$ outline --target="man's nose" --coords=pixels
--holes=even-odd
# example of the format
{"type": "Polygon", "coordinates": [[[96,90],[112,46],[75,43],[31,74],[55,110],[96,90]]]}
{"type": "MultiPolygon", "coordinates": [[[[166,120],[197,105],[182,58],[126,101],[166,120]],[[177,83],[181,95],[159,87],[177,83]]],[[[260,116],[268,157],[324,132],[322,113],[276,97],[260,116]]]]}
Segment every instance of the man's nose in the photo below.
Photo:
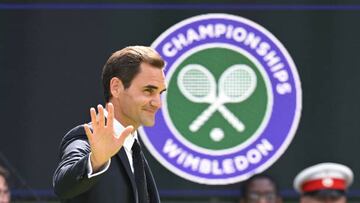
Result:
{"type": "Polygon", "coordinates": [[[157,108],[158,109],[159,107],[160,109],[162,105],[161,96],[159,95],[155,97],[150,101],[150,105],[157,108]]]}

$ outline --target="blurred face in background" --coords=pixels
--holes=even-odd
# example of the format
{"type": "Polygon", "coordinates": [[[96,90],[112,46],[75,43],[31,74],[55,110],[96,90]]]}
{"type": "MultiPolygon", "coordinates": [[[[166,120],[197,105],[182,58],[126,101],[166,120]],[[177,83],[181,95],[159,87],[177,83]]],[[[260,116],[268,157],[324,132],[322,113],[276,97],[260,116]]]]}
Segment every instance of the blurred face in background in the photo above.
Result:
{"type": "Polygon", "coordinates": [[[0,175],[0,203],[9,203],[10,201],[10,193],[6,180],[3,176],[0,175]]]}
{"type": "Polygon", "coordinates": [[[249,186],[247,194],[245,194],[245,198],[240,201],[242,203],[282,203],[282,199],[277,195],[277,193],[276,189],[274,185],[269,179],[265,178],[258,178],[260,179],[256,179],[249,184],[249,186]]]}

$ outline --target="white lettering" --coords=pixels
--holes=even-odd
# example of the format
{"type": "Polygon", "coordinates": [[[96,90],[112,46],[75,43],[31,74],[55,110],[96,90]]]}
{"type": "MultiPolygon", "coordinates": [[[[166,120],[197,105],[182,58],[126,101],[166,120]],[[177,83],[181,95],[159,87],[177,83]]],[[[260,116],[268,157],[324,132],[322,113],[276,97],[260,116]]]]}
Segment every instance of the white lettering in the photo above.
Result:
{"type": "Polygon", "coordinates": [[[247,160],[245,156],[237,156],[237,158],[236,156],[234,160],[236,168],[236,169],[240,171],[244,170],[249,166],[249,162],[247,160]]]}
{"type": "Polygon", "coordinates": [[[165,56],[170,57],[172,57],[176,55],[177,51],[175,48],[173,48],[171,43],[169,42],[167,42],[163,47],[162,52],[163,52],[165,56]]]}
{"type": "Polygon", "coordinates": [[[182,164],[187,156],[188,153],[184,151],[179,155],[179,156],[177,160],[178,165],[179,164],[182,164]]]}
{"type": "Polygon", "coordinates": [[[200,165],[199,172],[205,174],[209,174],[211,171],[211,161],[208,159],[203,159],[200,161],[200,165]]]}
{"type": "Polygon", "coordinates": [[[263,156],[267,156],[269,151],[272,151],[273,149],[273,147],[267,139],[263,139],[262,138],[261,143],[257,144],[256,147],[260,152],[263,156]]]}
{"type": "Polygon", "coordinates": [[[289,78],[287,71],[283,70],[279,71],[273,74],[274,78],[278,79],[280,82],[286,82],[289,78]]]}
{"type": "Polygon", "coordinates": [[[187,46],[188,44],[186,39],[184,35],[180,33],[177,37],[178,38],[173,37],[175,38],[172,38],[172,41],[175,46],[177,50],[181,50],[182,48],[187,46]]]}
{"type": "Polygon", "coordinates": [[[271,51],[263,58],[265,62],[268,61],[267,65],[270,67],[279,62],[280,60],[280,59],[277,55],[275,51],[271,50],[273,51],[271,51]]]}
{"type": "Polygon", "coordinates": [[[241,42],[245,40],[247,33],[247,32],[244,28],[240,27],[236,27],[238,28],[235,28],[233,35],[233,39],[238,42],[241,42]]]}
{"type": "Polygon", "coordinates": [[[175,143],[174,145],[172,139],[168,139],[165,144],[163,148],[163,152],[169,156],[171,158],[173,158],[179,155],[182,151],[181,147],[180,149],[175,143]]]}
{"type": "Polygon", "coordinates": [[[257,52],[259,56],[265,56],[268,52],[270,48],[270,45],[266,42],[261,42],[259,46],[256,50],[256,52],[257,52]]]}
{"type": "Polygon", "coordinates": [[[281,70],[284,66],[285,65],[281,62],[275,65],[270,68],[271,71],[274,72],[281,70]]]}
{"type": "Polygon", "coordinates": [[[250,45],[251,48],[254,49],[257,47],[261,40],[261,38],[257,36],[255,36],[255,34],[251,32],[247,35],[247,36],[244,42],[244,44],[248,46],[250,45]]]}
{"type": "Polygon", "coordinates": [[[226,26],[223,24],[215,24],[215,35],[216,37],[220,37],[220,36],[225,34],[226,32],[226,26]]]}
{"type": "Polygon", "coordinates": [[[221,175],[223,174],[223,170],[222,172],[221,168],[219,168],[219,164],[218,160],[213,160],[212,163],[212,174],[217,175],[221,175]]]}
{"type": "Polygon", "coordinates": [[[176,163],[185,168],[189,168],[193,171],[196,171],[203,174],[211,174],[219,176],[225,174],[231,174],[237,171],[242,171],[247,169],[251,164],[255,164],[259,163],[262,159],[270,154],[269,152],[274,150],[273,146],[267,139],[263,139],[259,141],[256,145],[256,147],[249,150],[243,155],[240,155],[233,158],[229,158],[221,160],[215,159],[200,158],[199,156],[195,156],[192,154],[179,147],[172,139],[168,139],[164,145],[163,151],[168,157],[172,159],[176,159],[176,163]]]}
{"type": "Polygon", "coordinates": [[[224,36],[228,39],[231,39],[233,31],[233,28],[235,28],[231,25],[227,26],[228,30],[227,28],[226,36],[224,36]]]}
{"type": "Polygon", "coordinates": [[[194,31],[196,30],[190,29],[188,30],[187,31],[187,40],[188,44],[191,44],[195,41],[199,41],[200,39],[199,35],[194,31]]]}
{"type": "Polygon", "coordinates": [[[262,156],[258,150],[256,149],[250,149],[247,153],[246,155],[247,159],[250,163],[255,164],[259,162],[260,162],[260,161],[262,157],[262,156]]]}
{"type": "Polygon", "coordinates": [[[222,163],[224,173],[229,174],[231,174],[235,172],[235,169],[233,163],[234,163],[232,159],[224,159],[222,163]]]}
{"type": "Polygon", "coordinates": [[[289,93],[291,93],[292,89],[291,85],[290,84],[286,82],[287,83],[283,83],[277,84],[276,89],[279,94],[283,95],[289,93]]]}
{"type": "Polygon", "coordinates": [[[199,26],[198,31],[199,29],[199,34],[201,38],[202,39],[206,39],[207,37],[212,38],[214,37],[214,28],[212,24],[208,24],[207,26],[201,25],[199,26]]]}
{"type": "Polygon", "coordinates": [[[187,167],[191,166],[191,168],[194,172],[195,171],[199,168],[200,159],[199,157],[195,157],[191,154],[189,154],[186,158],[183,165],[185,168],[189,168],[187,167]]]}

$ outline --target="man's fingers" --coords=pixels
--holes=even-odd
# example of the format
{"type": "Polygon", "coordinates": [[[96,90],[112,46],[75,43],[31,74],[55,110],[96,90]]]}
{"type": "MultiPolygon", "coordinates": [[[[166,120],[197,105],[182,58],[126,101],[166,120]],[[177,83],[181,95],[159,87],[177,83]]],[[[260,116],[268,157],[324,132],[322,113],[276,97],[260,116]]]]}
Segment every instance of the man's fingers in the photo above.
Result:
{"type": "Polygon", "coordinates": [[[98,122],[99,127],[104,127],[105,125],[105,121],[104,110],[102,106],[102,105],[99,104],[97,107],[98,109],[98,118],[99,124],[98,122]]]}
{"type": "Polygon", "coordinates": [[[87,125],[89,124],[84,124],[84,126],[85,132],[87,136],[89,141],[93,139],[92,138],[93,135],[91,131],[89,126],[87,125]]]}
{"type": "Polygon", "coordinates": [[[107,117],[107,125],[109,128],[113,128],[114,112],[114,108],[113,104],[109,102],[107,105],[108,116],[107,117]]]}
{"type": "Polygon", "coordinates": [[[131,126],[128,126],[125,128],[124,129],[120,134],[119,138],[118,136],[118,141],[121,143],[123,143],[127,136],[128,137],[134,129],[134,127],[130,125],[131,126]]]}
{"type": "Polygon", "coordinates": [[[97,124],[96,112],[95,108],[92,107],[90,110],[90,113],[92,125],[95,130],[97,126],[97,124]]]}

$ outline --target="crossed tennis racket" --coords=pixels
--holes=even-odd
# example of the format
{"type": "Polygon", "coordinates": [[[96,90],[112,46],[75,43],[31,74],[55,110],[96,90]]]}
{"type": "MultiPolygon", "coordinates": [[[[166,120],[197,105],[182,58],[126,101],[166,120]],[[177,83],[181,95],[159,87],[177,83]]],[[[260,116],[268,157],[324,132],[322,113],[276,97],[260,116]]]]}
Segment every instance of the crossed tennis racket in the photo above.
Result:
{"type": "Polygon", "coordinates": [[[177,79],[178,87],[185,97],[189,100],[196,103],[208,103],[211,105],[206,109],[190,124],[189,129],[193,132],[198,131],[205,122],[212,116],[214,112],[218,110],[221,114],[238,132],[242,132],[245,130],[245,126],[232,112],[228,110],[224,104],[229,103],[238,103],[242,102],[250,97],[256,88],[257,80],[255,72],[248,66],[243,64],[237,64],[230,67],[225,70],[220,77],[217,85],[215,78],[208,69],[198,64],[189,64],[181,70],[177,79]],[[218,95],[217,92],[217,87],[218,89],[218,95]]]}

